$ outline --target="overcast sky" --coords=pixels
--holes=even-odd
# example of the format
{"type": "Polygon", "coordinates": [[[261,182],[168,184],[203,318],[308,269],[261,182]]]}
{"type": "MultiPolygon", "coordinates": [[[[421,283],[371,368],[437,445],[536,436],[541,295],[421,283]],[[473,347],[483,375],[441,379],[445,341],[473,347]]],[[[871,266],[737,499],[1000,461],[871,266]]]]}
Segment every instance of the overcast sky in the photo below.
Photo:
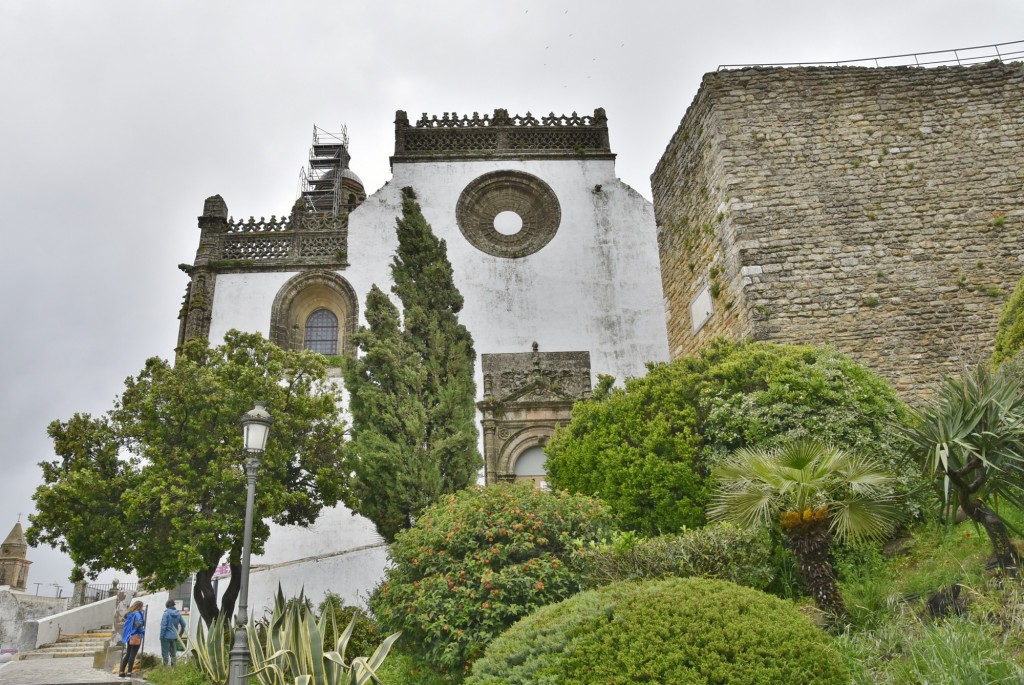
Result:
{"type": "MultiPolygon", "coordinates": [[[[348,124],[353,167],[371,194],[388,180],[395,110],[404,109],[413,120],[423,113],[489,113],[500,106],[513,114],[592,114],[596,107],[606,108],[619,177],[650,199],[649,176],[706,73],[723,64],[845,60],[1024,40],[1024,4],[1021,0],[693,1],[462,1],[313,0],[285,2],[193,0],[175,2],[0,0],[0,211],[2,272],[0,382],[0,537],[32,510],[31,495],[40,481],[39,461],[55,458],[44,430],[49,421],[79,412],[102,414],[148,356],[171,357],[186,278],[176,265],[193,261],[199,235],[195,222],[207,195],[222,194],[233,216],[288,214],[315,123],[331,131],[348,124]]],[[[47,548],[31,550],[30,593],[54,594],[53,582],[69,587],[70,560],[47,548]]]]}

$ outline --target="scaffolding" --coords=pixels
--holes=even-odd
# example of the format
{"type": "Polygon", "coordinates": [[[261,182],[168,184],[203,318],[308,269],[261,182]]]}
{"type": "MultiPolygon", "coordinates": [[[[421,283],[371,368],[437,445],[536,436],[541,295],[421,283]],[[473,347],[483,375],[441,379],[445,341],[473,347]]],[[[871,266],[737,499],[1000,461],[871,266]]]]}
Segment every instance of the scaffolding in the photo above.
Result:
{"type": "Polygon", "coordinates": [[[315,125],[313,129],[313,140],[309,152],[309,165],[300,170],[299,185],[299,196],[304,202],[307,211],[337,215],[343,206],[342,195],[343,171],[348,168],[350,157],[348,150],[349,141],[346,126],[342,125],[339,133],[329,132],[315,125]]]}

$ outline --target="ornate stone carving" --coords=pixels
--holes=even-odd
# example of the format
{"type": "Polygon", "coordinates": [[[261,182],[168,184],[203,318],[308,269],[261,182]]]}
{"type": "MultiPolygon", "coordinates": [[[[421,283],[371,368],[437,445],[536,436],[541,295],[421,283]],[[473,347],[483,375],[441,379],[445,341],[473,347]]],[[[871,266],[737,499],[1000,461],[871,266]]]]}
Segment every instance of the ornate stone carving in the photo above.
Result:
{"type": "Polygon", "coordinates": [[[588,397],[591,389],[589,352],[541,352],[536,342],[531,353],[485,354],[481,356],[484,381],[485,398],[477,405],[483,414],[485,471],[486,483],[516,480],[515,463],[522,454],[533,447],[543,447],[559,425],[567,425],[573,402],[588,397]]]}
{"type": "Polygon", "coordinates": [[[444,113],[442,117],[424,115],[412,126],[405,111],[396,112],[396,137],[394,162],[423,160],[509,157],[518,159],[565,158],[613,159],[609,144],[606,115],[603,109],[597,108],[592,116],[549,114],[538,119],[531,114],[510,116],[506,110],[497,108],[491,116],[474,112],[472,116],[444,113]]]}
{"type": "Polygon", "coordinates": [[[226,239],[222,248],[221,259],[234,260],[249,260],[256,261],[280,259],[286,259],[291,252],[292,240],[287,238],[246,238],[226,239]]]}
{"type": "Polygon", "coordinates": [[[185,341],[195,338],[208,339],[212,315],[212,306],[217,276],[205,267],[189,267],[185,265],[179,266],[190,275],[191,279],[187,286],[179,316],[179,328],[178,345],[175,352],[179,352],[185,341]]]}
{"type": "Polygon", "coordinates": [[[561,220],[560,206],[554,191],[540,178],[521,171],[504,170],[485,174],[472,181],[462,192],[456,205],[456,215],[458,226],[469,242],[479,249],[494,256],[510,258],[523,257],[538,251],[554,237],[561,220]],[[505,235],[494,227],[495,216],[504,211],[515,212],[522,221],[522,228],[513,235],[505,235]]]}
{"type": "Polygon", "coordinates": [[[277,217],[242,220],[228,219],[223,234],[215,246],[211,258],[222,271],[230,271],[233,267],[251,270],[256,267],[344,266],[346,260],[347,248],[347,215],[297,211],[290,217],[277,217]],[[244,262],[233,266],[232,261],[244,262]]]}

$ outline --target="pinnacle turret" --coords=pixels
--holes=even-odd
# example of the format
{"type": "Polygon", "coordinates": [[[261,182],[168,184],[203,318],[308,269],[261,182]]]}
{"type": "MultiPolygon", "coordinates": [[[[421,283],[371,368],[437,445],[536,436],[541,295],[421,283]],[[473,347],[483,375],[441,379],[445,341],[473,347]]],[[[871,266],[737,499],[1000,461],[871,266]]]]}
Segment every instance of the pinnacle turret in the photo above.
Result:
{"type": "Polygon", "coordinates": [[[24,591],[27,587],[28,566],[33,562],[27,560],[27,551],[28,547],[19,518],[0,547],[0,585],[7,585],[16,590],[24,591]]]}

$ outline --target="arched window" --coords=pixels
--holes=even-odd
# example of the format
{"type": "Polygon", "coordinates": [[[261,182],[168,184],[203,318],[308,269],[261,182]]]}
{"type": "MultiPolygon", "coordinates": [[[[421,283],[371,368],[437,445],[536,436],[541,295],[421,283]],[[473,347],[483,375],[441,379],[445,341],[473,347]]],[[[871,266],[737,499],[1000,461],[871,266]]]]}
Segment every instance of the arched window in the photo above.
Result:
{"type": "Polygon", "coordinates": [[[338,317],[328,309],[320,308],[311,313],[305,322],[304,348],[321,354],[330,355],[338,355],[338,317]]]}
{"type": "Polygon", "coordinates": [[[358,305],[355,291],[347,281],[336,273],[328,271],[309,271],[298,274],[287,281],[275,297],[271,312],[270,339],[284,349],[303,349],[320,350],[312,345],[316,338],[307,327],[319,310],[325,310],[336,318],[335,328],[326,345],[329,349],[325,354],[336,355],[354,355],[355,351],[349,339],[356,331],[358,320],[358,305]]]}

